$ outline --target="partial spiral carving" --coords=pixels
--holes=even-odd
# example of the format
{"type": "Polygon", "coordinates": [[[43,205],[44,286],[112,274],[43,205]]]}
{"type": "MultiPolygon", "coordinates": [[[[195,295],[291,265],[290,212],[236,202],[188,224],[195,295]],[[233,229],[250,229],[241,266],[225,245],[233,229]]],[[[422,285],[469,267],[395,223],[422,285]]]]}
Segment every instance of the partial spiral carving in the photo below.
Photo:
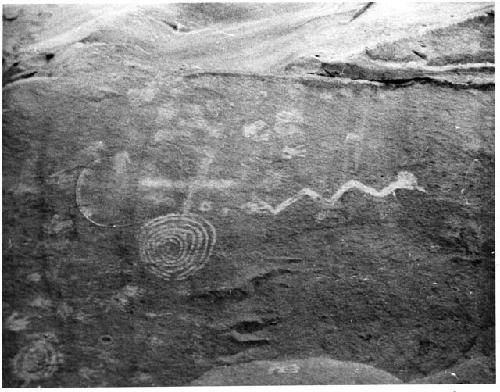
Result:
{"type": "Polygon", "coordinates": [[[212,224],[200,216],[193,214],[169,214],[149,221],[143,225],[139,235],[140,257],[146,269],[153,274],[165,279],[183,280],[202,268],[207,262],[213,250],[216,240],[216,233],[212,224]]]}
{"type": "Polygon", "coordinates": [[[59,356],[53,344],[45,340],[40,340],[22,348],[13,359],[13,369],[16,376],[27,384],[32,381],[36,381],[49,378],[57,369],[59,361],[59,356]]]}

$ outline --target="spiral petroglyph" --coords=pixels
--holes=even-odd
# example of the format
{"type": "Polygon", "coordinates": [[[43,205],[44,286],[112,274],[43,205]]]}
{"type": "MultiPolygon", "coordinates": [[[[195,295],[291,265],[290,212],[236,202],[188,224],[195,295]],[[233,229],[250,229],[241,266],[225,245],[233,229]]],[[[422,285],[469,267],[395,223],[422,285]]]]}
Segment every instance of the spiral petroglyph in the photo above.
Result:
{"type": "Polygon", "coordinates": [[[139,234],[140,257],[146,269],[152,273],[164,279],[183,280],[202,268],[209,259],[216,241],[216,233],[212,224],[200,216],[193,214],[169,214],[146,222],[142,227],[139,234]]]}

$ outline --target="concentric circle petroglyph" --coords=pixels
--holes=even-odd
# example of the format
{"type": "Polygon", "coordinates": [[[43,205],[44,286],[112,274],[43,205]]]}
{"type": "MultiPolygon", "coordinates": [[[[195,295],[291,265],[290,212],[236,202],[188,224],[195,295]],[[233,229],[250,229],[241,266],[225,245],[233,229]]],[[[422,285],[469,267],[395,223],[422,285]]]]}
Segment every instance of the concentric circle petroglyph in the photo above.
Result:
{"type": "Polygon", "coordinates": [[[169,214],[146,222],[142,227],[139,234],[140,257],[146,269],[150,272],[164,279],[173,280],[183,280],[202,268],[208,260],[213,250],[216,240],[216,233],[212,224],[199,215],[191,214],[169,214]]]}
{"type": "Polygon", "coordinates": [[[13,370],[16,376],[27,383],[48,378],[57,370],[59,360],[59,356],[57,353],[53,344],[43,339],[35,342],[22,348],[13,359],[13,370]]]}

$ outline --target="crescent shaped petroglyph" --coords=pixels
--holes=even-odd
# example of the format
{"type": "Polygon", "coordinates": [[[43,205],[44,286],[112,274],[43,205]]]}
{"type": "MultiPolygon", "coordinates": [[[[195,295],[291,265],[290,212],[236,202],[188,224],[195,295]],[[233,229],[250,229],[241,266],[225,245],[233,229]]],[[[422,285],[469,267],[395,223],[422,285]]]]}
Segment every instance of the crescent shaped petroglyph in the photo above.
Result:
{"type": "Polygon", "coordinates": [[[93,224],[99,227],[106,228],[119,228],[128,227],[134,225],[134,223],[112,224],[105,223],[99,222],[92,217],[93,213],[91,206],[86,204],[82,196],[82,188],[87,178],[91,176],[93,169],[89,168],[83,168],[78,176],[75,191],[76,204],[78,209],[84,218],[93,224]]]}

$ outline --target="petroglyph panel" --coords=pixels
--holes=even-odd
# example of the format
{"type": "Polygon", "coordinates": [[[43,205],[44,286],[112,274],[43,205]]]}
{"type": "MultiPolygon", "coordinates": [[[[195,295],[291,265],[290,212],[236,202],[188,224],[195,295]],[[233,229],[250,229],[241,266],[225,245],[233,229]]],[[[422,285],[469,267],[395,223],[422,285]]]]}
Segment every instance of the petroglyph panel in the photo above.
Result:
{"type": "MultiPolygon", "coordinates": [[[[8,168],[7,188],[15,189],[14,175],[32,186],[30,197],[41,187],[32,171],[43,157],[55,211],[40,224],[48,240],[43,247],[33,245],[37,231],[24,240],[7,233],[5,251],[15,254],[23,247],[30,249],[29,263],[47,253],[47,270],[26,271],[16,278],[38,288],[48,281],[75,300],[63,302],[43,291],[25,299],[25,309],[8,309],[7,333],[22,333],[36,327],[40,316],[52,312],[57,320],[85,325],[75,335],[82,347],[98,347],[97,352],[84,352],[80,355],[113,366],[128,354],[126,347],[135,346],[141,360],[162,364],[172,350],[178,355],[204,357],[205,324],[197,318],[178,319],[175,312],[178,306],[196,310],[208,318],[225,312],[226,304],[254,304],[262,314],[273,311],[287,329],[276,335],[289,337],[297,334],[291,314],[301,313],[322,329],[324,300],[332,301],[332,315],[350,328],[359,308],[338,312],[347,299],[358,298],[354,288],[365,287],[370,295],[361,298],[376,298],[385,313],[386,287],[400,294],[389,309],[398,309],[400,298],[415,299],[422,287],[427,298],[436,298],[429,269],[444,288],[451,275],[439,273],[439,268],[453,264],[453,270],[477,265],[475,257],[492,242],[493,232],[489,219],[494,192],[491,179],[494,138],[492,114],[486,108],[494,102],[487,91],[478,93],[482,114],[467,104],[469,92],[436,86],[395,88],[309,79],[295,80],[238,75],[196,75],[169,83],[159,82],[152,101],[131,102],[125,97],[112,113],[101,107],[101,121],[94,121],[95,109],[75,107],[88,122],[74,126],[85,137],[65,140],[70,149],[52,147],[19,156],[17,168],[8,168]],[[100,331],[92,341],[86,336],[87,326],[109,316],[118,326],[100,331]],[[157,108],[176,108],[161,119],[157,108]],[[401,275],[413,283],[415,288],[400,285],[401,275]],[[132,319],[134,336],[121,332],[129,327],[132,319]],[[450,252],[454,252],[461,261],[450,261],[450,252]],[[179,354],[179,347],[188,347],[189,354],[179,354]],[[475,137],[464,139],[469,131],[475,137]]],[[[17,366],[12,372],[20,382],[54,384],[65,372],[37,371],[52,363],[56,344],[22,342],[11,352],[17,366]]],[[[238,326],[239,339],[270,346],[276,343],[244,329],[256,327],[254,321],[238,326]]],[[[482,303],[480,273],[474,282],[463,283],[470,304],[482,303]]],[[[18,118],[10,132],[25,137],[31,128],[18,118]]],[[[292,377],[296,368],[273,369],[273,376],[292,377]]],[[[234,334],[221,336],[219,342],[234,347],[234,334]]],[[[336,339],[326,338],[320,343],[334,351],[336,339]]],[[[49,145],[61,143],[50,131],[45,133],[49,145]]],[[[469,331],[457,334],[456,348],[460,343],[469,331]]],[[[38,105],[50,103],[57,91],[38,105]]],[[[35,142],[40,133],[28,135],[35,142]]],[[[463,269],[461,277],[473,270],[463,269]]]]}
{"type": "Polygon", "coordinates": [[[3,221],[3,387],[137,387],[198,385],[391,383],[435,379],[471,383],[494,381],[495,316],[494,71],[494,8],[491,4],[451,3],[445,6],[364,4],[341,5],[181,4],[166,5],[94,6],[89,5],[4,7],[5,49],[2,123],[3,221]]]}
{"type": "MultiPolygon", "coordinates": [[[[453,108],[453,96],[443,103],[442,96],[451,92],[439,89],[424,92],[417,85],[411,93],[427,98],[416,110],[398,105],[402,92],[360,84],[347,87],[340,83],[315,80],[288,83],[284,80],[249,76],[199,74],[176,81],[169,89],[158,88],[159,84],[146,87],[154,90],[154,100],[147,95],[142,101],[157,106],[153,122],[145,125],[146,133],[141,150],[131,145],[123,145],[106,158],[95,161],[81,171],[77,185],[77,201],[81,212],[90,222],[103,227],[139,226],[159,216],[174,216],[196,212],[210,220],[215,232],[220,226],[219,243],[226,248],[224,236],[235,229],[234,216],[250,225],[266,216],[292,215],[299,227],[304,219],[311,219],[318,225],[333,221],[344,222],[346,213],[349,217],[366,214],[361,206],[369,206],[372,200],[385,199],[389,205],[373,205],[375,217],[393,225],[392,211],[399,211],[397,193],[404,190],[421,199],[435,193],[436,174],[442,171],[438,159],[465,173],[461,189],[439,187],[444,196],[466,205],[472,200],[470,166],[436,147],[445,142],[462,149],[463,139],[451,133],[443,140],[441,129],[447,127],[446,118],[453,118],[453,127],[471,127],[467,116],[453,108]],[[439,105],[445,105],[444,112],[453,111],[453,115],[426,120],[439,105]],[[259,91],[266,91],[265,100],[259,91]]],[[[475,132],[474,149],[489,149],[488,135],[475,132]]],[[[266,230],[263,226],[251,233],[257,237],[266,230]]],[[[199,269],[193,267],[184,277],[199,269]]]]}

